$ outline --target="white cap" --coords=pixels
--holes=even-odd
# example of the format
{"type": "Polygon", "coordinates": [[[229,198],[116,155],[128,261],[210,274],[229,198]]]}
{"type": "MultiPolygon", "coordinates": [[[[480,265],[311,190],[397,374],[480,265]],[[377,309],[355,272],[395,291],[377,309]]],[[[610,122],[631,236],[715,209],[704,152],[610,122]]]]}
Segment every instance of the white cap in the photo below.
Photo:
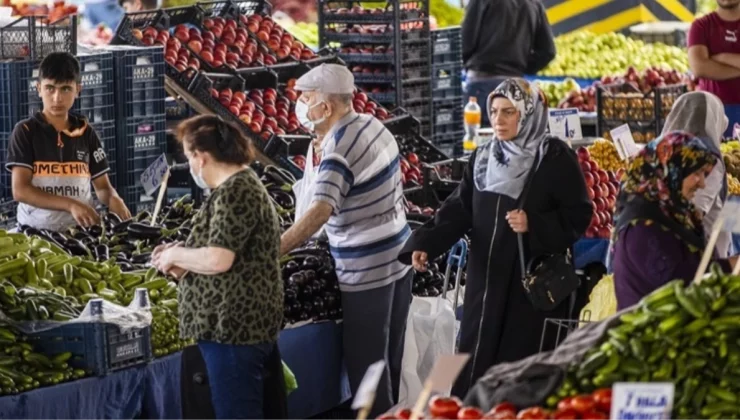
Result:
{"type": "Polygon", "coordinates": [[[353,74],[345,66],[337,64],[321,64],[303,75],[296,82],[295,89],[303,92],[314,91],[327,94],[352,94],[355,90],[353,74]]]}

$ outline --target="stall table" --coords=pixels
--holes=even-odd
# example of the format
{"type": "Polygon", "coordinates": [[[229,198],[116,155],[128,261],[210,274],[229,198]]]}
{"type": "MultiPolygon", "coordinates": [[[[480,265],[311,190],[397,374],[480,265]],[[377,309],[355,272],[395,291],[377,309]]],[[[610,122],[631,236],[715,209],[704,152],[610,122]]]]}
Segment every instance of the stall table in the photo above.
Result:
{"type": "MultiPolygon", "coordinates": [[[[0,418],[119,418],[123,419],[144,418],[175,419],[182,418],[180,388],[181,354],[177,353],[143,365],[122,370],[103,377],[94,377],[35,390],[17,395],[0,398],[0,418]]],[[[342,324],[334,322],[320,322],[282,331],[279,337],[279,346],[283,359],[296,376],[298,387],[288,398],[289,418],[308,418],[336,407],[350,398],[351,394],[342,356],[342,324]]]]}

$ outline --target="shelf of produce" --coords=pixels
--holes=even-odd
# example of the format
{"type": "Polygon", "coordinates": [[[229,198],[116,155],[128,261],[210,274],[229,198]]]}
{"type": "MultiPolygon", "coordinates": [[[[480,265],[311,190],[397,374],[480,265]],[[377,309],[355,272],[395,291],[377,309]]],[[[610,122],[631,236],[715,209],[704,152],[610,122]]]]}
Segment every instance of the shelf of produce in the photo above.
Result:
{"type": "MultiPolygon", "coordinates": [[[[169,77],[165,77],[165,87],[169,95],[176,98],[180,98],[188,104],[197,114],[208,115],[217,115],[216,113],[196,99],[193,95],[169,77]]],[[[257,160],[266,164],[275,165],[275,161],[269,158],[258,148],[256,151],[257,160]]]]}

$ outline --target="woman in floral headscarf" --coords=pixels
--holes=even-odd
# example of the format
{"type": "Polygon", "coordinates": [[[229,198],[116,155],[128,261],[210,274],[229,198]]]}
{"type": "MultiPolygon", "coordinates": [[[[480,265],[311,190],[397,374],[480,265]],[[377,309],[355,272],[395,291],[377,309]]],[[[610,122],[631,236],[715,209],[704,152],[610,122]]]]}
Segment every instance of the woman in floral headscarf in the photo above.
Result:
{"type": "Polygon", "coordinates": [[[705,238],[701,212],[696,209],[692,201],[697,191],[705,187],[705,179],[710,174],[718,160],[701,140],[686,132],[673,131],[648,144],[634,160],[626,174],[617,203],[613,266],[618,309],[626,308],[638,302],[641,298],[669,281],[680,278],[688,282],[693,279],[705,247],[705,238]]]}
{"type": "Polygon", "coordinates": [[[412,263],[417,270],[424,271],[426,263],[450,249],[453,244],[467,233],[471,241],[459,348],[460,352],[471,353],[471,359],[458,378],[452,393],[463,398],[470,387],[494,364],[518,360],[538,352],[544,320],[548,318],[569,318],[570,303],[567,299],[551,312],[540,312],[533,307],[525,293],[518,256],[517,233],[524,234],[525,260],[545,254],[563,253],[570,248],[586,229],[592,216],[592,207],[575,153],[563,141],[547,136],[547,105],[540,91],[522,79],[508,79],[489,96],[487,107],[495,134],[491,141],[483,145],[472,155],[460,185],[443,204],[434,218],[413,233],[399,256],[401,262],[412,263]],[[529,188],[523,210],[518,210],[528,173],[534,167],[536,171],[529,188]]]}

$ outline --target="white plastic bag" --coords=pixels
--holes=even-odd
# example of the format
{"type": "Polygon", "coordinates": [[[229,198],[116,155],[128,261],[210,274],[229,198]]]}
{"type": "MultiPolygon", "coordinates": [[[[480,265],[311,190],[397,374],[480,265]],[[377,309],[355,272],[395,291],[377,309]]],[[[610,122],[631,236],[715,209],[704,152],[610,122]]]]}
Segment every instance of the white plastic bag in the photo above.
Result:
{"type": "MultiPolygon", "coordinates": [[[[305,213],[312,203],[316,184],[317,173],[314,169],[313,158],[313,144],[309,144],[308,150],[306,154],[306,162],[304,170],[303,177],[293,185],[293,189],[296,201],[295,212],[295,221],[299,220],[305,213]]],[[[325,228],[321,228],[317,233],[312,236],[313,238],[317,238],[323,235],[325,228]]]]}
{"type": "Polygon", "coordinates": [[[407,321],[400,385],[399,400],[399,407],[411,407],[415,403],[423,388],[423,384],[430,373],[438,357],[444,354],[453,354],[455,350],[455,343],[459,324],[456,320],[452,302],[441,297],[427,298],[413,297],[407,321]]]}

